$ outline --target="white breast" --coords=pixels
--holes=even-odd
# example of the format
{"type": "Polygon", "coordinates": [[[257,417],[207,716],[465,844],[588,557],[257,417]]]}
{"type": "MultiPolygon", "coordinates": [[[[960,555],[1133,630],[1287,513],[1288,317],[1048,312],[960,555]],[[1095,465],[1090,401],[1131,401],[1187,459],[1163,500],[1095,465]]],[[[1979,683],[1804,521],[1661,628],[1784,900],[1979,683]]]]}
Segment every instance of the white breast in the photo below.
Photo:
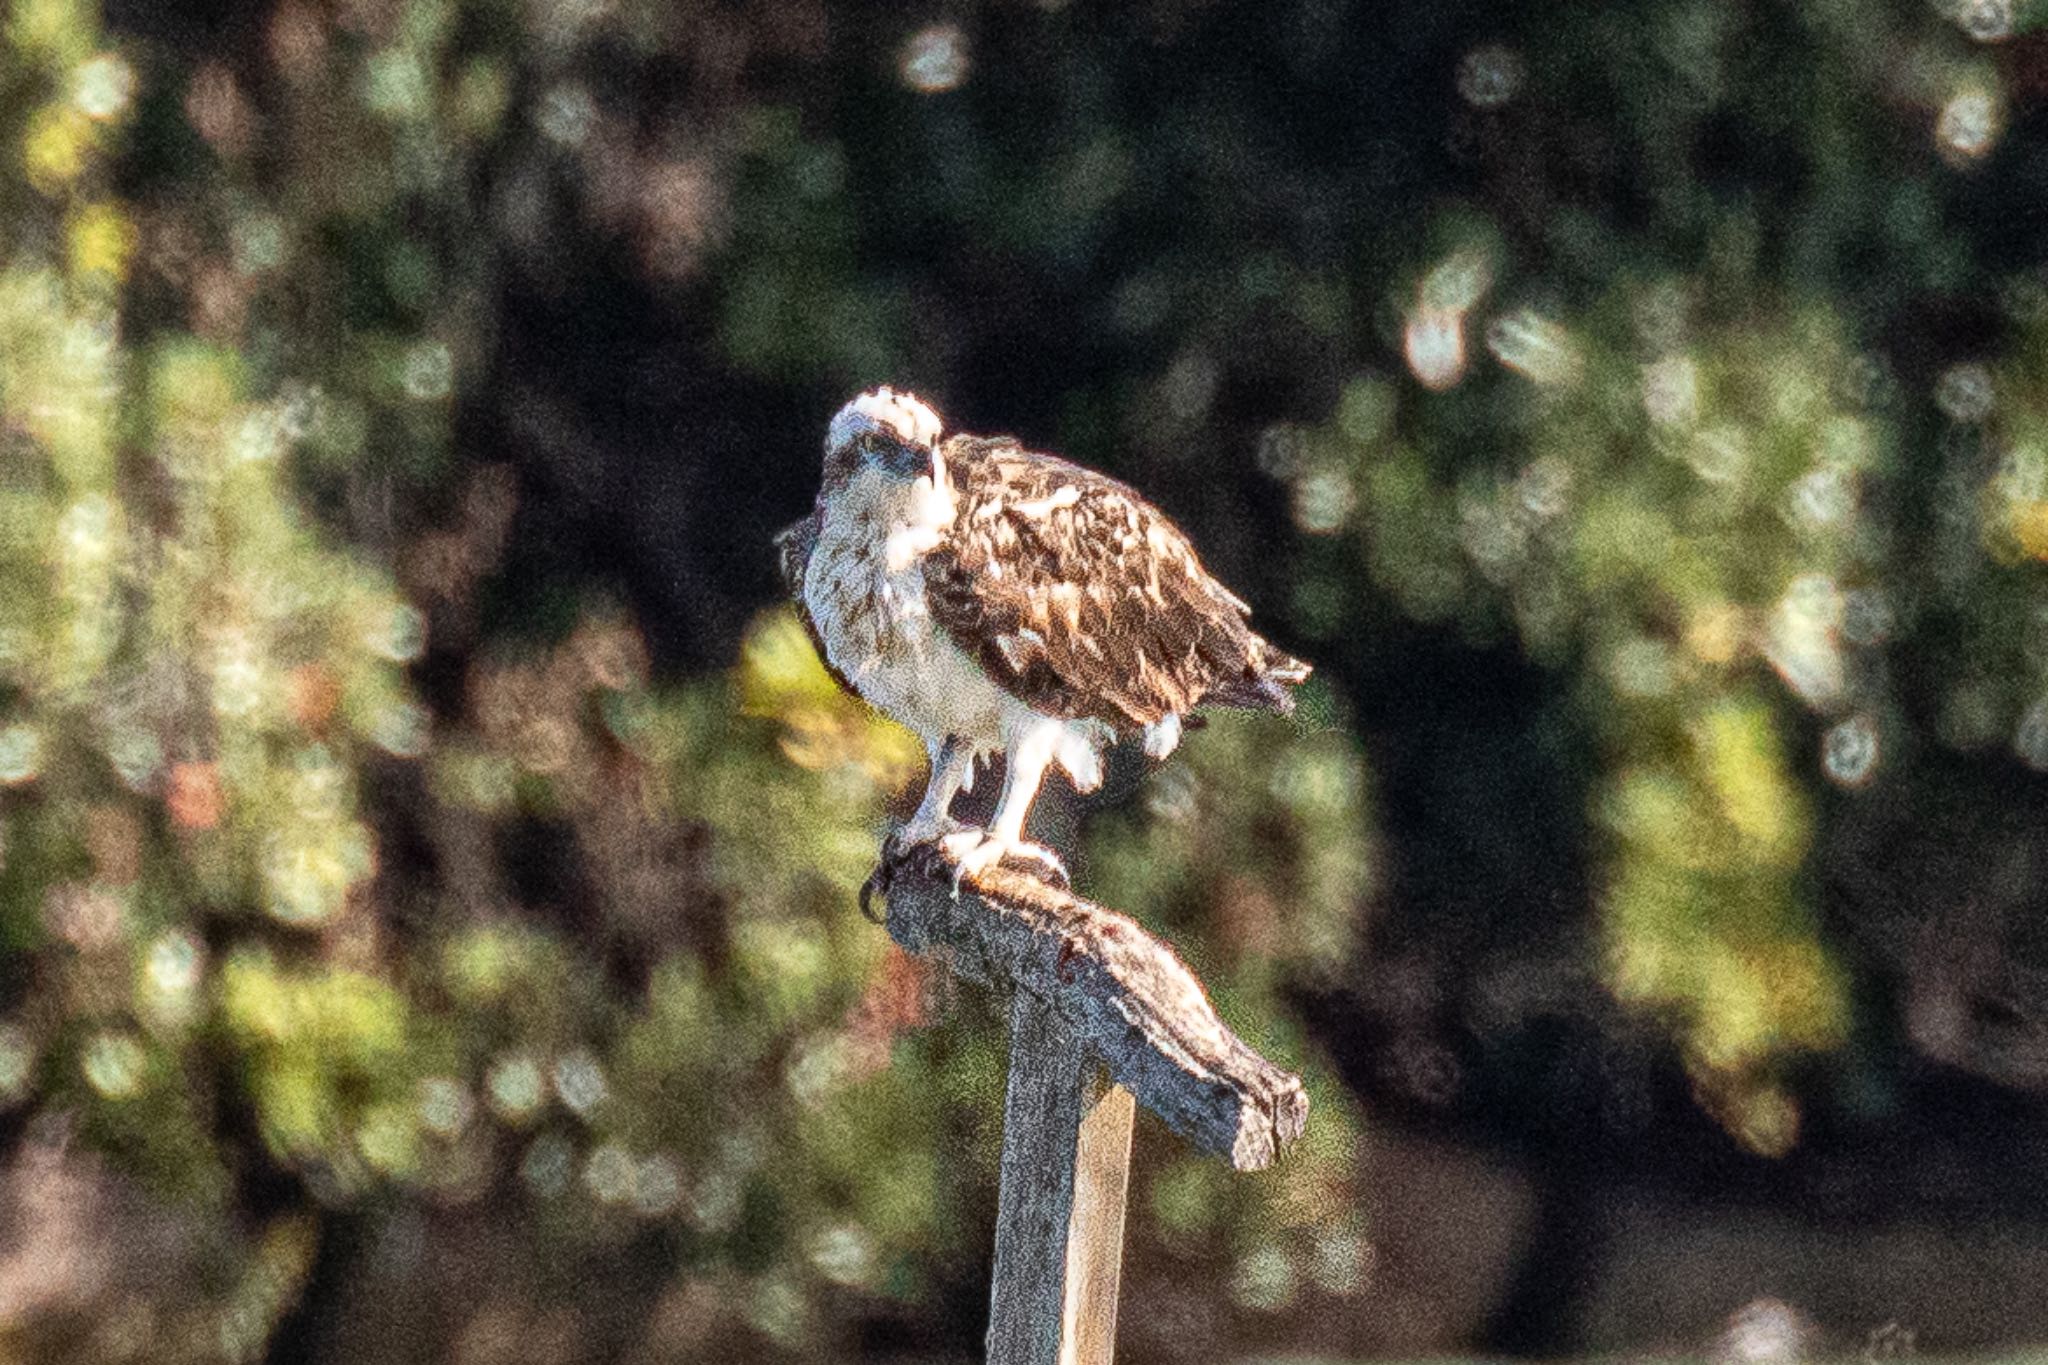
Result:
{"type": "Polygon", "coordinates": [[[920,734],[933,747],[955,734],[984,749],[1001,748],[1010,726],[1029,712],[991,680],[930,615],[920,557],[936,546],[953,513],[953,496],[923,478],[908,486],[869,470],[827,503],[818,539],[805,573],[804,598],[831,663],[872,705],[920,734]]]}

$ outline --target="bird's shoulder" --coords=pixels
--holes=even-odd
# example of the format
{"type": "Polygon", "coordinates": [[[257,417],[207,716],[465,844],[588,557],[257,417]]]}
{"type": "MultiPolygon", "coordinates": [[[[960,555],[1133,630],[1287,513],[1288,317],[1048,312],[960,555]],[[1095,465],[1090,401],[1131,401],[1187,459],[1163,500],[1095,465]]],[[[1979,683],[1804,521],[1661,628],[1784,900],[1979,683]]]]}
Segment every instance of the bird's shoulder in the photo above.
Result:
{"type": "Polygon", "coordinates": [[[1052,454],[1031,450],[1013,438],[957,436],[944,448],[957,499],[951,539],[953,554],[968,566],[1005,558],[1028,577],[1033,569],[1077,573],[1084,565],[1099,574],[1135,556],[1162,555],[1171,559],[1195,559],[1188,537],[1161,510],[1131,486],[1105,473],[1052,454]]]}
{"type": "Polygon", "coordinates": [[[1102,472],[1057,455],[1028,448],[1015,437],[955,435],[941,449],[951,477],[970,500],[1049,493],[1069,484],[1087,495],[1128,502],[1160,515],[1134,488],[1102,472]]]}

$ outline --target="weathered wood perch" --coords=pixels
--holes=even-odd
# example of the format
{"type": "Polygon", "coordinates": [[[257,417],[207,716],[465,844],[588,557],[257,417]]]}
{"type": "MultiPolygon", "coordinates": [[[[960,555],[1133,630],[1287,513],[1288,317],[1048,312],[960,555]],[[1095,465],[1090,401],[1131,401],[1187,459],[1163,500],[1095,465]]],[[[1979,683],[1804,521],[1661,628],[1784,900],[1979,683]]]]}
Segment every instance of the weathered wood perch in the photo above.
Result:
{"type": "Polygon", "coordinates": [[[968,879],[954,896],[955,867],[935,845],[888,852],[873,885],[885,895],[890,936],[912,953],[944,955],[957,973],[1005,988],[1013,986],[1045,1003],[1120,1085],[1198,1148],[1223,1156],[1241,1172],[1265,1168],[1305,1127],[1308,1098],[1298,1077],[1268,1062],[1233,1033],[1217,1016],[1199,981],[1171,947],[1146,932],[1130,917],[1008,868],[996,867],[968,879]]]}
{"type": "Polygon", "coordinates": [[[1298,1078],[1263,1059],[1220,1021],[1199,981],[1173,950],[1127,917],[1024,874],[998,867],[966,879],[938,846],[922,845],[903,850],[885,845],[882,863],[860,896],[864,910],[877,889],[887,898],[887,930],[906,950],[945,959],[955,972],[1011,991],[1011,1036],[987,1358],[989,1365],[1108,1365],[1113,1355],[1134,1097],[1199,1147],[1223,1156],[1240,1171],[1264,1168],[1304,1130],[1308,1101],[1298,1078]]]}

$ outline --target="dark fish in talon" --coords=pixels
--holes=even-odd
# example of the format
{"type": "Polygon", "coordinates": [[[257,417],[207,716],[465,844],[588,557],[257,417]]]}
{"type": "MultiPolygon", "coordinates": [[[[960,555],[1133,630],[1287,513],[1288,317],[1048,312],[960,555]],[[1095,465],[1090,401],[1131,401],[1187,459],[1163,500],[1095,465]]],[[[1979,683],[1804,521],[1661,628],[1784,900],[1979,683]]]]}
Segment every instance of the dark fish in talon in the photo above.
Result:
{"type": "Polygon", "coordinates": [[[1064,887],[1065,868],[1051,852],[1024,839],[1029,810],[1047,770],[1058,766],[1083,793],[1101,785],[1103,749],[1120,737],[1140,734],[1150,757],[1165,759],[1204,705],[1291,712],[1291,688],[1308,678],[1311,666],[1279,650],[1248,628],[1249,606],[1206,573],[1184,534],[1127,485],[1056,457],[1025,450],[1014,438],[958,435],[943,439],[937,413],[913,396],[882,388],[848,402],[828,426],[820,491],[812,515],[776,537],[784,578],[833,677],[924,739],[931,761],[931,778],[917,813],[894,837],[903,846],[945,839],[961,876],[1020,859],[1064,887]],[[961,830],[948,815],[955,794],[971,788],[976,764],[999,752],[1006,758],[1002,790],[988,830],[961,830]]]}

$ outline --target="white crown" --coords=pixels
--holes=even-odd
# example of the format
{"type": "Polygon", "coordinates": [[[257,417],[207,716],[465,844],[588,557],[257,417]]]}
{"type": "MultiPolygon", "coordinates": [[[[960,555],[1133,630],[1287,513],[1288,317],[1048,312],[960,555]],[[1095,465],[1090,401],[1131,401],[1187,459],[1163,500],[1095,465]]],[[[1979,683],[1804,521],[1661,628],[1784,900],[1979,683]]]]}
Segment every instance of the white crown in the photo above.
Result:
{"type": "Polygon", "coordinates": [[[908,393],[896,393],[886,386],[857,397],[842,407],[832,420],[827,435],[827,450],[837,450],[864,433],[884,432],[911,444],[928,447],[936,445],[942,428],[940,418],[930,406],[908,393]]]}

